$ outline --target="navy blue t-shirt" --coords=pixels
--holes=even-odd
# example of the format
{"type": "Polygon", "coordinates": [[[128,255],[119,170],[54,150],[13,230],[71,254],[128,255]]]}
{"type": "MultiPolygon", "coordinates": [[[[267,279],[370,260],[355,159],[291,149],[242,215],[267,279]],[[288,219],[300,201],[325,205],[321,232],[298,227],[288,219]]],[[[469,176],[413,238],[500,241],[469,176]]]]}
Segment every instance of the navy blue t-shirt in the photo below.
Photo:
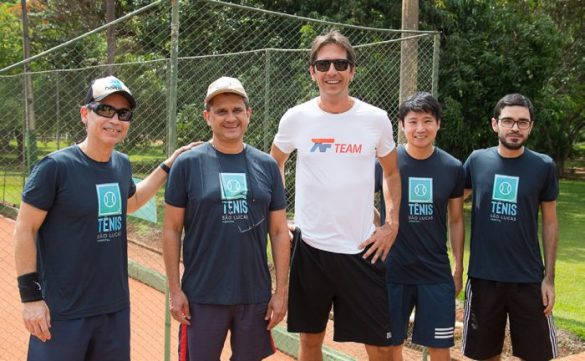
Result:
{"type": "Polygon", "coordinates": [[[115,151],[108,162],[97,162],[87,156],[75,145],[50,154],[37,163],[26,183],[22,197],[23,202],[46,211],[47,215],[37,234],[38,263],[37,270],[42,281],[44,298],[48,305],[53,320],[63,320],[81,318],[114,312],[129,307],[126,222],[127,201],[135,192],[130,163],[126,155],[115,151]]]}
{"type": "Polygon", "coordinates": [[[526,149],[519,158],[505,158],[499,155],[497,147],[474,151],[465,162],[466,179],[465,188],[472,188],[473,200],[471,234],[471,249],[468,275],[475,278],[504,282],[537,283],[542,281],[544,268],[538,241],[538,212],[541,201],[555,201],[559,192],[557,176],[554,163],[549,156],[526,149]]]}
{"type": "Polygon", "coordinates": [[[409,155],[402,144],[398,149],[398,162],[401,176],[402,194],[399,216],[399,229],[396,241],[392,248],[386,261],[387,267],[386,278],[388,282],[407,284],[422,284],[451,282],[452,278],[446,243],[447,239],[447,213],[449,200],[463,196],[465,175],[461,162],[437,147],[429,158],[422,160],[415,159],[409,155]]]}
{"type": "Polygon", "coordinates": [[[374,192],[379,194],[379,205],[378,209],[380,216],[380,224],[384,224],[386,217],[386,210],[384,198],[383,185],[383,170],[378,160],[376,160],[375,173],[375,187],[374,192]]]}
{"type": "Polygon", "coordinates": [[[268,302],[271,296],[271,284],[266,252],[270,212],[286,208],[286,203],[281,176],[276,163],[272,157],[248,145],[240,154],[224,154],[214,149],[209,142],[180,155],[172,167],[165,194],[165,202],[176,207],[185,208],[183,250],[185,271],[182,277],[182,288],[190,301],[195,303],[232,305],[268,302]]]}

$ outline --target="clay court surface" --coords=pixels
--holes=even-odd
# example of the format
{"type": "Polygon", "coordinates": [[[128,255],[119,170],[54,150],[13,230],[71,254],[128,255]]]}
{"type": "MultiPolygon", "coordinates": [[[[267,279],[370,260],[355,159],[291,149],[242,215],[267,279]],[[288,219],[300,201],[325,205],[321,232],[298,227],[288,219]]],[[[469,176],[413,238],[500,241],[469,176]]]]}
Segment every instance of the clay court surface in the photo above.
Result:
{"type": "MultiPolygon", "coordinates": [[[[0,357],[0,361],[13,361],[26,360],[26,353],[29,336],[21,320],[21,306],[16,285],[13,254],[11,240],[13,231],[14,221],[0,215],[0,357]]],[[[164,359],[164,332],[165,312],[164,295],[156,290],[130,278],[130,288],[132,311],[131,318],[132,332],[131,345],[133,361],[152,361],[164,359]]],[[[141,253],[140,248],[132,245],[129,248],[130,257],[140,262],[152,263],[149,267],[157,263],[150,255],[141,253]]],[[[178,323],[172,320],[171,335],[171,360],[179,360],[176,353],[177,345],[178,323]]],[[[294,360],[278,352],[266,360],[273,361],[294,360]]],[[[229,343],[226,344],[221,360],[228,360],[231,353],[229,349],[229,343]]],[[[160,263],[155,269],[162,271],[162,267],[160,263]]],[[[162,263],[162,259],[157,260],[162,263]]]]}

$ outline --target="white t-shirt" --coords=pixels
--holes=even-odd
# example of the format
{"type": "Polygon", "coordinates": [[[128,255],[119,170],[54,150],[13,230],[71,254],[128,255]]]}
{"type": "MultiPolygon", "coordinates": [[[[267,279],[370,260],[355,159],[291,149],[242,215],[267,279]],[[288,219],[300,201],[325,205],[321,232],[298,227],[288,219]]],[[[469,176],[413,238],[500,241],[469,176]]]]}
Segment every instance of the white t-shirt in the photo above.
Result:
{"type": "Polygon", "coordinates": [[[318,105],[318,97],[289,109],[281,119],[274,143],[281,151],[288,154],[297,149],[295,197],[295,222],[302,230],[304,240],[313,247],[335,253],[355,254],[362,251],[357,247],[373,233],[375,159],[389,154],[395,147],[392,125],[385,111],[354,98],[354,104],[349,111],[339,114],[326,113],[318,105]]]}

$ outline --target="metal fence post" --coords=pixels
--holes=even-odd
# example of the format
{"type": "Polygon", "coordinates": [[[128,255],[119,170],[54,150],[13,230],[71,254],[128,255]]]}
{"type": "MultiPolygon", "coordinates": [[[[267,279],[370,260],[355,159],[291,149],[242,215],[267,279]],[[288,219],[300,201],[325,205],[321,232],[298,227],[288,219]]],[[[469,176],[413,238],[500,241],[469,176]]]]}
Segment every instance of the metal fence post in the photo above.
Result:
{"type": "Polygon", "coordinates": [[[270,93],[270,51],[268,48],[265,52],[266,59],[265,64],[265,78],[264,101],[264,108],[263,141],[263,145],[264,151],[269,151],[269,144],[268,135],[270,119],[269,115],[270,113],[270,103],[269,99],[270,93]]]}
{"type": "Polygon", "coordinates": [[[438,98],[439,78],[439,67],[440,45],[440,33],[433,35],[433,54],[432,79],[432,95],[436,98],[438,98]]]}
{"type": "Polygon", "coordinates": [[[171,0],[172,13],[171,24],[171,38],[170,61],[170,74],[168,94],[168,108],[167,141],[167,156],[170,156],[176,148],[177,138],[176,126],[177,112],[177,90],[178,68],[178,49],[179,27],[179,0],[171,0]]]}

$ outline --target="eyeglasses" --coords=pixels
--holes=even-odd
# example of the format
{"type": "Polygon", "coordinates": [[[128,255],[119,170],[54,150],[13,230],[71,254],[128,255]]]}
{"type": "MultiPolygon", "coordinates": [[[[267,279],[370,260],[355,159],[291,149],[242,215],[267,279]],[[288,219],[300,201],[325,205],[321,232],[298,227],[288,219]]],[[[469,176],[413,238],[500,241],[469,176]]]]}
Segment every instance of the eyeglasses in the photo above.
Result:
{"type": "Polygon", "coordinates": [[[511,118],[501,118],[499,120],[502,126],[502,127],[510,129],[514,127],[515,124],[517,124],[519,130],[525,130],[529,128],[531,124],[531,121],[525,119],[515,120],[511,118]]]}
{"type": "Polygon", "coordinates": [[[332,62],[336,71],[343,71],[347,70],[348,66],[353,65],[349,60],[345,59],[334,59],[330,60],[317,60],[313,62],[313,65],[317,71],[323,72],[327,72],[330,68],[332,62]]]}
{"type": "Polygon", "coordinates": [[[100,116],[108,118],[113,118],[116,113],[120,121],[127,121],[127,122],[131,121],[133,113],[130,109],[117,109],[109,105],[100,103],[91,103],[86,105],[90,109],[95,113],[100,116]]]}
{"type": "Polygon", "coordinates": [[[250,231],[256,228],[260,225],[265,221],[265,218],[263,216],[259,221],[254,223],[248,224],[248,227],[244,228],[240,227],[240,225],[237,225],[238,229],[240,233],[245,233],[250,231]]]}

